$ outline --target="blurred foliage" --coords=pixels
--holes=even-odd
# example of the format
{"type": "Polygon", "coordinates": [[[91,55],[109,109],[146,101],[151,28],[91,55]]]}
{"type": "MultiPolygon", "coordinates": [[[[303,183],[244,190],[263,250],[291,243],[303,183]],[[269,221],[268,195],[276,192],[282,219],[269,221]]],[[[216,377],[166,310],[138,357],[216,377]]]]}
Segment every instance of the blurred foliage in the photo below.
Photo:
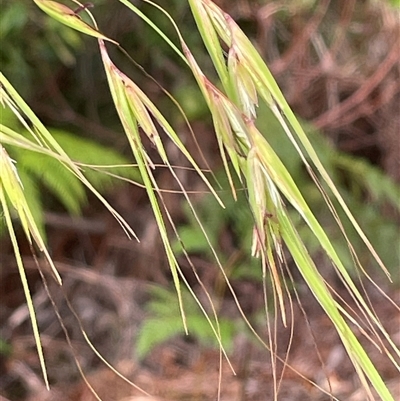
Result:
{"type": "Polygon", "coordinates": [[[21,95],[25,97],[31,95],[33,91],[38,89],[38,82],[47,74],[54,72],[52,67],[62,64],[71,68],[75,63],[75,53],[82,48],[83,42],[79,33],[64,26],[51,19],[47,18],[33,2],[9,0],[3,0],[1,4],[0,25],[0,65],[3,73],[9,78],[21,95]]]}
{"type": "MultiPolygon", "coordinates": [[[[252,242],[253,218],[250,211],[247,206],[246,193],[243,189],[237,191],[238,198],[236,202],[232,196],[229,188],[229,184],[224,171],[221,171],[216,174],[216,178],[223,188],[219,195],[225,206],[225,209],[221,209],[214,197],[206,195],[196,206],[196,210],[212,245],[218,251],[221,262],[232,279],[238,279],[242,278],[260,280],[259,268],[260,266],[258,259],[251,256],[250,251],[252,242]],[[238,252],[232,260],[231,255],[222,251],[219,242],[222,235],[227,229],[232,238],[232,242],[238,252]]],[[[196,254],[206,256],[209,260],[213,260],[213,256],[208,242],[189,208],[184,208],[187,224],[180,226],[178,232],[188,254],[196,254]]],[[[181,249],[180,243],[176,241],[174,246],[178,254],[181,249]]],[[[240,188],[241,184],[235,179],[236,188],[240,188]]]]}
{"type": "MultiPolygon", "coordinates": [[[[44,236],[44,223],[43,218],[44,210],[54,207],[54,200],[65,208],[69,214],[74,215],[80,214],[82,207],[86,205],[87,197],[85,187],[77,177],[59,161],[50,156],[14,146],[5,145],[6,150],[13,159],[25,192],[25,195],[35,219],[44,236]]],[[[104,193],[112,187],[121,184],[121,180],[113,177],[113,175],[139,181],[139,175],[128,159],[114,150],[87,139],[59,129],[50,129],[51,133],[58,143],[73,160],[82,164],[82,169],[86,177],[99,192],[104,193]]],[[[0,123],[18,132],[28,135],[10,109],[0,108],[0,123]]]]}
{"type": "MultiPolygon", "coordinates": [[[[149,317],[145,319],[139,331],[135,349],[137,354],[138,358],[142,359],[156,346],[178,335],[184,335],[184,328],[182,324],[182,319],[180,315],[178,303],[176,299],[176,292],[160,287],[154,287],[151,293],[152,297],[147,306],[149,317]]],[[[183,296],[188,329],[191,336],[204,346],[218,347],[218,343],[209,323],[199,308],[192,296],[187,291],[183,291],[183,296]]],[[[232,347],[234,336],[236,332],[235,322],[231,319],[221,317],[218,319],[222,344],[227,351],[232,347]]]]}
{"type": "Polygon", "coordinates": [[[0,336],[0,357],[1,355],[5,356],[9,356],[11,354],[12,350],[12,349],[11,345],[2,338],[0,336]]]}

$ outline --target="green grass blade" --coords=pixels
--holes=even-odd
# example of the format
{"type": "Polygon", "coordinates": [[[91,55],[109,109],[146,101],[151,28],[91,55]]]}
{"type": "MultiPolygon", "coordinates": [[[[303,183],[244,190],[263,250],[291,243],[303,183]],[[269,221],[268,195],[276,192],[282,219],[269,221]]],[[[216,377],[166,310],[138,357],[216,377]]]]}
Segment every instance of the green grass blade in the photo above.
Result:
{"type": "MultiPolygon", "coordinates": [[[[41,341],[35,312],[31,295],[20,252],[19,247],[13,226],[9,208],[10,204],[16,209],[19,215],[29,241],[30,237],[29,233],[34,230],[34,222],[27,206],[16,170],[12,164],[11,160],[6,153],[3,147],[0,144],[0,203],[2,208],[2,212],[4,217],[13,248],[17,264],[30,317],[35,341],[43,376],[47,389],[49,389],[49,384],[41,341]],[[6,193],[10,201],[9,203],[6,199],[6,193]]],[[[54,267],[54,272],[57,276],[58,274],[54,267]]],[[[61,283],[61,278],[58,276],[59,283],[61,283]]]]}
{"type": "Polygon", "coordinates": [[[386,386],[377,370],[356,337],[340,314],[336,304],[331,295],[322,278],[289,219],[284,213],[279,213],[278,217],[283,238],[289,250],[295,261],[298,268],[308,285],[310,289],[333,323],[355,367],[361,368],[368,378],[380,396],[385,401],[394,401],[393,397],[386,386]]]}
{"type": "Polygon", "coordinates": [[[83,21],[80,16],[71,9],[63,4],[52,1],[46,0],[34,0],[34,1],[38,7],[52,18],[61,23],[71,28],[88,35],[96,38],[106,40],[117,45],[118,43],[99,32],[98,30],[92,27],[83,21]]]}

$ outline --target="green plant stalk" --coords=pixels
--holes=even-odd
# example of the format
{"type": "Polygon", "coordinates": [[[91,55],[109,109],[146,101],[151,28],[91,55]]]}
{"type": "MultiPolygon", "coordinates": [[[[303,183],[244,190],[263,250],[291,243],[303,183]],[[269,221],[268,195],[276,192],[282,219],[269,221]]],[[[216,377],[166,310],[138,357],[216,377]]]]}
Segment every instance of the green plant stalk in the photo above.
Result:
{"type": "Polygon", "coordinates": [[[60,22],[69,27],[87,35],[97,38],[109,41],[114,44],[118,44],[118,43],[102,34],[96,29],[92,27],[83,21],[80,16],[68,7],[62,4],[58,3],[54,1],[44,0],[34,0],[34,1],[38,7],[52,18],[60,22]]]}
{"type": "Polygon", "coordinates": [[[9,195],[8,196],[19,215],[29,242],[31,243],[29,231],[31,229],[32,221],[29,216],[29,211],[26,207],[26,201],[15,169],[13,169],[12,163],[1,144],[0,146],[0,169],[1,173],[0,180],[0,202],[13,248],[17,264],[30,317],[36,346],[44,380],[47,389],[49,389],[49,385],[43,350],[35,312],[33,303],[17,240],[14,230],[9,209],[9,204],[6,199],[5,192],[9,195]]]}
{"type": "MultiPolygon", "coordinates": [[[[1,95],[3,85],[4,87],[15,103],[16,107],[25,115],[32,124],[36,131],[29,130],[34,137],[37,138],[38,144],[52,151],[52,156],[58,160],[80,180],[100,201],[118,222],[124,231],[130,238],[132,237],[137,238],[135,233],[122,217],[92,185],[89,180],[85,177],[80,168],[77,164],[73,162],[34,113],[1,72],[0,73],[0,93],[1,95]]],[[[50,258],[47,258],[56,276],[56,270],[50,258]]],[[[23,118],[19,114],[18,117],[22,122],[23,118]]],[[[19,111],[13,108],[14,112],[19,113],[19,111]]]]}
{"type": "MultiPolygon", "coordinates": [[[[253,76],[257,89],[273,110],[276,115],[281,111],[277,108],[277,104],[279,105],[285,104],[284,98],[268,70],[262,62],[263,66],[262,71],[266,68],[267,73],[260,77],[258,74],[253,76]],[[265,82],[265,76],[267,77],[265,82]]],[[[308,208],[304,209],[305,202],[294,184],[293,180],[289,180],[284,183],[279,179],[279,175],[275,175],[276,179],[284,193],[291,193],[292,198],[292,202],[309,224],[311,224],[312,231],[322,233],[322,229],[308,208]]],[[[190,53],[183,43],[184,49],[184,53],[188,59],[189,63],[194,71],[195,76],[203,93],[209,105],[215,102],[215,98],[212,98],[211,94],[206,92],[212,87],[206,80],[204,76],[200,73],[198,67],[194,65],[189,56],[191,57],[190,53]]],[[[356,289],[352,283],[345,269],[341,263],[326,235],[323,235],[321,244],[333,258],[343,271],[345,276],[349,281],[353,287],[353,290],[356,289]]],[[[229,145],[230,141],[224,143],[222,139],[219,143],[223,143],[227,148],[228,152],[232,151],[229,145]]],[[[366,307],[371,316],[371,313],[362,298],[360,294],[357,294],[361,299],[362,304],[366,307]]],[[[207,30],[207,35],[203,35],[205,43],[210,34],[207,30]]],[[[235,112],[230,116],[231,122],[235,119],[235,112]]],[[[216,124],[217,133],[219,126],[223,126],[223,124],[216,124]]],[[[214,117],[214,112],[213,115],[214,121],[222,121],[214,117]]],[[[199,19],[198,25],[202,25],[202,20],[199,19]]],[[[246,45],[250,45],[252,49],[258,55],[249,43],[245,43],[246,45]]],[[[236,123],[236,129],[235,134],[238,134],[237,127],[238,127],[236,123]]],[[[212,46],[215,51],[215,40],[212,46]]],[[[372,315],[374,321],[377,322],[375,316],[372,315]]],[[[232,109],[228,106],[226,112],[232,109]]],[[[213,3],[210,2],[205,2],[209,5],[213,3]]],[[[317,167],[321,167],[321,165],[317,163],[317,167]]],[[[295,144],[296,148],[299,149],[297,144],[295,144]]],[[[233,164],[239,166],[240,163],[233,164]]],[[[378,323],[382,331],[382,326],[378,323]]],[[[368,366],[365,370],[369,371],[368,366]]],[[[243,39],[249,41],[246,37],[243,39]]],[[[224,34],[227,30],[223,30],[224,34]]],[[[222,49],[218,50],[222,53],[222,49]]],[[[250,71],[254,71],[254,67],[250,71]]],[[[249,86],[245,84],[244,87],[249,86]]],[[[322,237],[316,236],[320,239],[322,237]]],[[[201,32],[201,26],[199,28],[201,32]]],[[[210,108],[213,112],[212,107],[210,108]]],[[[333,192],[337,195],[338,193],[333,192]]]]}
{"type": "MultiPolygon", "coordinates": [[[[281,112],[285,116],[297,137],[324,180],[327,184],[345,212],[352,224],[379,265],[386,274],[389,275],[386,268],[362,230],[343,199],[329,175],[320,161],[313,147],[287,102],[268,68],[257,51],[249,40],[230,17],[225,14],[228,26],[232,31],[232,43],[227,43],[228,47],[233,45],[237,46],[237,52],[241,53],[241,57],[249,72],[253,78],[256,85],[265,101],[270,105],[272,111],[281,122],[285,129],[285,124],[282,119],[281,112]],[[246,49],[242,53],[240,49],[246,49]]],[[[299,147],[294,137],[290,134],[290,130],[285,130],[294,145],[299,152],[305,165],[308,166],[308,162],[299,147]]],[[[203,1],[210,6],[214,12],[219,14],[219,10],[215,4],[208,1],[203,1]]]]}
{"type": "MultiPolygon", "coordinates": [[[[263,97],[274,113],[279,118],[282,109],[284,111],[295,130],[303,141],[305,147],[309,152],[312,159],[330,187],[334,186],[319,160],[307,138],[304,140],[305,135],[301,128],[290,109],[269,71],[248,39],[237,27],[231,18],[225,14],[221,18],[221,12],[211,1],[197,1],[195,5],[205,4],[212,9],[212,15],[218,21],[214,24],[216,30],[220,29],[220,37],[226,41],[228,46],[232,47],[236,45],[236,53],[240,54],[244,65],[247,61],[248,73],[253,73],[255,84],[263,97]],[[223,19],[228,22],[221,28],[223,19]],[[226,34],[227,30],[232,35],[226,34]]],[[[247,122],[251,139],[253,146],[260,147],[260,158],[264,159],[266,168],[273,179],[278,185],[280,189],[300,213],[316,235],[321,244],[330,256],[343,275],[345,279],[373,321],[384,331],[382,326],[370,310],[356,288],[333,248],[328,238],[311,212],[290,176],[271,149],[265,152],[267,144],[260,134],[252,126],[251,122],[247,122]],[[276,162],[269,160],[272,154],[276,162]]],[[[382,392],[384,384],[376,370],[372,372],[369,364],[365,362],[365,354],[358,361],[361,365],[378,391],[382,392]]],[[[319,287],[321,302],[324,294],[330,294],[326,288],[319,287]]],[[[333,191],[340,203],[344,202],[335,187],[333,191]]],[[[307,163],[295,141],[294,143],[307,166],[307,163]]],[[[302,259],[303,268],[307,266],[307,259],[302,259]]],[[[330,315],[339,329],[335,315],[330,315]]],[[[349,217],[357,230],[357,225],[354,220],[349,217]]],[[[263,230],[259,222],[257,226],[259,231],[263,230]]],[[[201,25],[202,21],[198,19],[196,24],[201,25]]],[[[344,211],[348,213],[348,208],[344,205],[344,211]]],[[[290,131],[286,130],[287,134],[292,138],[290,131]]],[[[195,75],[199,75],[197,65],[195,75]]],[[[360,349],[355,347],[354,353],[360,349]]],[[[203,83],[197,78],[198,84],[203,83]]],[[[361,235],[365,242],[366,237],[361,235]]],[[[257,204],[252,209],[257,209],[257,204]]],[[[285,122],[280,118],[281,123],[285,122]]],[[[205,42],[208,38],[203,38],[205,42]]]]}
{"type": "MultiPolygon", "coordinates": [[[[13,247],[21,279],[33,329],[34,336],[43,375],[47,389],[49,386],[44,357],[32,299],[30,293],[22,260],[12,224],[8,200],[15,209],[29,243],[32,244],[32,239],[44,255],[58,284],[62,285],[62,280],[46,247],[45,242],[39,230],[26,201],[24,191],[19,180],[17,170],[18,166],[14,166],[0,143],[0,193],[0,199],[8,230],[13,247]],[[5,198],[4,190],[7,194],[8,199],[5,198]]],[[[97,196],[121,225],[128,236],[134,236],[134,232],[122,218],[84,176],[79,167],[67,155],[17,92],[1,72],[0,75],[0,102],[10,108],[33,136],[35,142],[30,141],[4,125],[0,124],[0,142],[12,144],[30,150],[46,154],[58,160],[66,169],[70,171],[90,190],[97,196]],[[34,130],[30,129],[22,115],[23,113],[32,124],[34,130]]]]}
{"type": "MultiPolygon", "coordinates": [[[[197,7],[202,11],[206,10],[218,34],[233,50],[229,55],[234,58],[228,66],[232,69],[240,67],[237,74],[225,74],[226,67],[221,64],[222,47],[215,41],[215,35],[209,46],[215,54],[217,69],[222,81],[226,82],[224,86],[228,96],[227,98],[216,89],[204,76],[199,74],[199,70],[192,60],[188,60],[205,98],[209,104],[215,104],[216,98],[220,105],[212,110],[214,121],[219,120],[214,114],[225,114],[230,126],[218,142],[225,146],[229,154],[236,152],[238,156],[234,165],[240,178],[250,149],[261,147],[257,154],[262,163],[262,167],[273,180],[282,192],[300,212],[314,233],[325,233],[305,203],[295,184],[291,179],[283,165],[270,165],[266,163],[271,157],[276,160],[273,150],[268,148],[249,117],[243,118],[238,108],[242,107],[248,109],[241,112],[250,117],[252,106],[255,102],[254,93],[249,93],[248,100],[244,96],[246,91],[253,92],[254,86],[277,117],[284,115],[320,173],[329,186],[357,231],[379,263],[383,265],[359,227],[321,163],[299,124],[291,111],[268,69],[248,39],[237,27],[231,18],[222,12],[210,1],[192,1],[190,3],[192,8],[197,7]],[[253,84],[244,76],[246,69],[252,78],[253,84]],[[231,79],[235,76],[240,80],[232,83],[231,79]],[[283,172],[287,174],[282,179],[279,174],[283,172]]],[[[306,251],[301,250],[302,244],[299,238],[294,237],[290,227],[283,224],[285,218],[289,221],[284,210],[276,205],[280,217],[282,235],[289,249],[293,251],[302,274],[308,277],[307,281],[331,318],[341,336],[358,373],[360,365],[384,401],[392,399],[379,375],[361,347],[346,331],[350,330],[332,300],[330,293],[323,283],[306,251]]],[[[334,261],[338,268],[342,269],[346,279],[347,272],[337,256],[326,234],[320,238],[321,244],[334,261]]],[[[281,119],[287,134],[300,154],[308,168],[307,161],[285,121],[281,119]]],[[[143,172],[149,173],[150,161],[142,151],[143,172]]],[[[184,54],[187,58],[191,54],[182,41],[184,48],[184,54]]],[[[253,201],[252,210],[257,211],[258,203],[253,201]]],[[[258,218],[257,230],[263,229],[258,218]]],[[[370,313],[373,321],[381,327],[371,312],[370,313]]],[[[132,142],[133,147],[137,150],[138,142],[132,142]]],[[[198,19],[199,30],[201,31],[202,21],[198,19]]],[[[210,32],[203,30],[203,35],[210,35],[210,32]]],[[[152,186],[151,191],[155,200],[155,194],[152,186]]],[[[369,310],[364,301],[363,306],[369,310]]],[[[210,31],[210,23],[206,28],[210,31]]]]}
{"type": "Polygon", "coordinates": [[[285,214],[281,213],[277,215],[282,229],[282,236],[289,250],[295,261],[298,268],[310,289],[333,323],[342,341],[353,364],[357,370],[361,368],[365,373],[382,399],[386,401],[395,401],[382,379],[380,375],[363,348],[350,328],[339,312],[338,307],[330,294],[313,262],[289,219],[285,214]]]}
{"type": "MultiPolygon", "coordinates": [[[[142,147],[140,136],[138,130],[138,121],[136,116],[146,108],[142,108],[134,113],[131,99],[129,99],[126,91],[128,78],[122,79],[116,68],[109,58],[102,40],[99,40],[99,45],[110,89],[114,103],[127,137],[144,183],[146,190],[161,237],[173,278],[178,297],[179,306],[181,311],[185,332],[187,332],[187,328],[181,293],[180,284],[178,273],[178,265],[170,244],[160,209],[154,192],[155,190],[153,186],[155,182],[150,171],[152,164],[147,155],[142,147]]],[[[165,161],[166,157],[161,144],[157,141],[158,147],[161,151],[161,156],[165,161]]],[[[134,106],[138,107],[138,103],[134,106]]]]}
{"type": "MultiPolygon", "coordinates": [[[[156,32],[157,32],[176,53],[182,60],[184,62],[187,64],[187,60],[182,53],[161,29],[155,24],[137,7],[133,4],[127,0],[119,0],[119,2],[123,4],[141,18],[156,32]]],[[[159,10],[164,13],[166,12],[157,4],[147,0],[143,0],[143,1],[152,5],[159,10]]]]}

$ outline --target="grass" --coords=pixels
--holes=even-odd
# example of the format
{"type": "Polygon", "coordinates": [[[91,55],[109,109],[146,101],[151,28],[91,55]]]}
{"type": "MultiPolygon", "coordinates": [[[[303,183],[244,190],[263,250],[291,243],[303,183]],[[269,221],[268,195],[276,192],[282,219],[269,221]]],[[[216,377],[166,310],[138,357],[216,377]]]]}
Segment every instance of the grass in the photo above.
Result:
{"type": "MultiPolygon", "coordinates": [[[[364,387],[369,390],[368,380],[383,400],[394,400],[382,378],[350,327],[351,316],[343,303],[336,299],[329,285],[318,270],[289,215],[287,205],[295,209],[318,241],[320,248],[328,256],[347,290],[358,306],[359,311],[371,328],[375,341],[399,370],[396,360],[400,353],[353,280],[325,231],[305,200],[301,190],[277,154],[256,126],[258,103],[262,101],[269,107],[300,157],[340,228],[352,255],[355,267],[363,275],[364,270],[339,218],[334,202],[342,209],[380,268],[389,276],[386,268],[346,204],[286,101],[268,68],[250,41],[229,15],[225,13],[209,0],[188,0],[201,36],[220,80],[214,83],[201,69],[172,18],[166,14],[177,33],[181,50],[133,4],[125,0],[119,1],[142,18],[160,34],[191,70],[211,115],[222,161],[231,189],[232,195],[236,200],[235,175],[247,192],[248,206],[254,220],[252,255],[259,258],[264,284],[266,318],[269,332],[273,332],[272,323],[267,319],[268,301],[266,278],[271,275],[273,282],[272,300],[277,306],[284,325],[289,324],[284,298],[290,299],[290,293],[282,283],[281,275],[285,268],[285,249],[289,252],[301,274],[314,296],[334,325],[364,387]],[[385,348],[382,337],[389,342],[391,349],[385,348]]],[[[139,131],[140,127],[177,183],[205,239],[245,321],[258,339],[271,353],[273,365],[277,360],[272,337],[266,344],[251,326],[238,301],[230,282],[187,193],[168,157],[164,142],[155,123],[184,156],[223,208],[213,183],[198,166],[173,127],[135,82],[116,66],[110,58],[105,42],[119,46],[115,41],[101,33],[89,9],[85,9],[93,24],[88,24],[72,9],[59,3],[42,0],[34,0],[37,5],[52,18],[82,33],[96,38],[113,100],[139,171],[157,224],[174,282],[183,325],[187,331],[185,308],[181,285],[186,285],[208,321],[223,354],[227,357],[222,342],[218,314],[208,291],[203,287],[209,305],[203,305],[193,292],[181,270],[168,233],[168,225],[179,239],[178,232],[164,204],[162,191],[159,187],[154,173],[156,165],[147,153],[139,131]]],[[[119,222],[129,236],[136,237],[133,230],[94,187],[75,162],[71,160],[3,75],[0,75],[2,103],[15,113],[31,134],[30,140],[5,126],[0,127],[1,143],[23,148],[46,154],[56,159],[94,193],[119,222]]],[[[18,178],[18,169],[2,147],[1,200],[4,215],[17,260],[30,313],[44,377],[46,382],[46,370],[40,343],[40,336],[11,217],[12,212],[16,210],[26,235],[45,255],[59,284],[61,279],[31,215],[18,178]]],[[[147,0],[158,11],[165,13],[161,7],[147,0]]],[[[278,380],[274,365],[275,384],[278,380]]],[[[274,399],[278,399],[277,385],[274,399]]],[[[192,263],[186,252],[187,262],[192,263]]]]}

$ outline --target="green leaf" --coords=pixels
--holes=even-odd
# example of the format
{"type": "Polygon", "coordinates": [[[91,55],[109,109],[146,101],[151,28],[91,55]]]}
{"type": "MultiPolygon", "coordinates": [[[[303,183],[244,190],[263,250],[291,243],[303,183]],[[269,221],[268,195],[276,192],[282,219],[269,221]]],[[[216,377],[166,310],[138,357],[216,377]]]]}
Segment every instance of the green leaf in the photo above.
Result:
{"type": "MultiPolygon", "coordinates": [[[[161,288],[154,288],[152,292],[152,298],[147,307],[150,315],[144,322],[139,331],[136,343],[136,352],[138,357],[142,359],[155,347],[178,335],[184,335],[185,333],[179,313],[179,309],[174,292],[161,288]]],[[[190,335],[197,339],[203,346],[217,346],[218,342],[212,329],[209,323],[193,299],[187,291],[182,291],[182,295],[185,306],[187,327],[190,335]]],[[[219,328],[221,337],[221,341],[227,348],[231,347],[235,330],[235,323],[231,320],[221,318],[219,321],[219,328]]]]}

